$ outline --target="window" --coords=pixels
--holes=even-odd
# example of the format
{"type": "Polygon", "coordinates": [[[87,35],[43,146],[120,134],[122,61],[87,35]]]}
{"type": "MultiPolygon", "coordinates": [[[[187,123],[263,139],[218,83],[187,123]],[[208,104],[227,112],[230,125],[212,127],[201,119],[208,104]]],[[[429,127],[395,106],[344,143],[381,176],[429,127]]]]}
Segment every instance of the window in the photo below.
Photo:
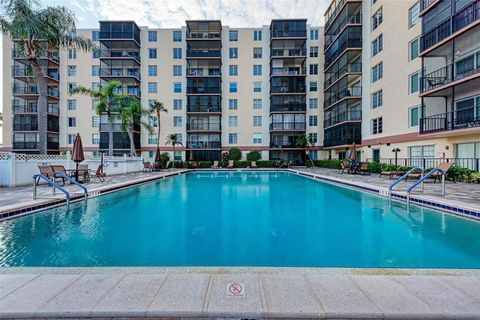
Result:
{"type": "Polygon", "coordinates": [[[253,109],[256,110],[261,110],[262,108],[262,99],[253,99],[253,109]]]}
{"type": "Polygon", "coordinates": [[[318,64],[310,64],[309,68],[309,72],[311,75],[315,75],[318,74],[318,64]]]}
{"type": "Polygon", "coordinates": [[[182,59],[182,49],[180,48],[173,48],[173,59],[182,59]]]}
{"type": "Polygon", "coordinates": [[[409,76],[409,94],[413,94],[419,91],[419,85],[420,71],[418,71],[410,75],[409,76]]]}
{"type": "Polygon", "coordinates": [[[262,90],[261,82],[254,82],[253,85],[253,91],[256,92],[261,92],[262,90]]]}
{"type": "Polygon", "coordinates": [[[100,57],[100,51],[99,49],[95,49],[93,50],[92,51],[92,57],[95,59],[100,57]]]}
{"type": "Polygon", "coordinates": [[[174,127],[182,127],[182,117],[180,116],[174,116],[173,119],[174,127]]]}
{"type": "Polygon", "coordinates": [[[253,127],[261,127],[262,125],[262,116],[253,116],[253,127]]]}
{"type": "Polygon", "coordinates": [[[68,87],[69,91],[71,91],[77,87],[76,83],[72,82],[73,83],[68,83],[68,87]]]}
{"type": "Polygon", "coordinates": [[[148,92],[151,93],[157,93],[158,89],[157,87],[157,83],[155,82],[149,82],[148,85],[148,92]]]}
{"type": "Polygon", "coordinates": [[[157,32],[155,31],[148,31],[148,41],[151,42],[157,42],[157,32]]]}
{"type": "Polygon", "coordinates": [[[92,41],[99,41],[99,31],[92,31],[92,41]]]}
{"type": "Polygon", "coordinates": [[[151,76],[157,76],[158,72],[157,71],[157,65],[149,65],[148,68],[148,75],[151,76]]]}
{"type": "Polygon", "coordinates": [[[419,56],[420,52],[420,48],[419,41],[420,43],[420,38],[417,38],[415,39],[409,43],[409,60],[413,60],[419,56]]]}
{"type": "Polygon", "coordinates": [[[182,32],[180,31],[173,31],[173,42],[181,42],[182,40],[182,32]]]}
{"type": "Polygon", "coordinates": [[[158,118],[155,116],[149,116],[149,125],[152,127],[158,127],[158,118]]]}
{"type": "Polygon", "coordinates": [[[372,68],[372,83],[376,82],[377,81],[383,77],[383,62],[381,62],[373,67],[372,68]]]}
{"type": "Polygon", "coordinates": [[[152,59],[156,59],[157,57],[157,49],[153,48],[150,48],[148,49],[149,53],[149,58],[152,59]]]}
{"type": "Polygon", "coordinates": [[[173,68],[173,76],[182,76],[182,66],[180,65],[174,65],[173,68]]]}
{"type": "MultiPolygon", "coordinates": [[[[175,151],[174,153],[174,157],[175,161],[182,161],[182,152],[180,151],[175,151]]],[[[180,136],[180,140],[181,138],[181,134],[177,134],[177,140],[178,140],[180,136]]]]}
{"type": "Polygon", "coordinates": [[[262,48],[260,47],[255,47],[257,48],[253,48],[253,58],[258,59],[262,58],[262,48]]]}
{"type": "Polygon", "coordinates": [[[309,101],[309,109],[318,109],[318,99],[316,98],[310,98],[309,101]]]}
{"type": "Polygon", "coordinates": [[[310,32],[310,40],[318,40],[318,29],[311,29],[310,32]]]}
{"type": "Polygon", "coordinates": [[[382,23],[383,19],[382,8],[380,8],[372,17],[372,30],[374,30],[382,23]]]}
{"type": "Polygon", "coordinates": [[[77,72],[76,66],[68,66],[68,76],[76,76],[77,72]]]}
{"type": "Polygon", "coordinates": [[[76,135],[74,134],[68,134],[68,144],[73,144],[75,140],[76,135]]]}
{"type": "Polygon", "coordinates": [[[310,115],[309,118],[309,126],[317,126],[318,124],[318,118],[319,117],[310,115]]]}
{"type": "Polygon", "coordinates": [[[262,30],[254,30],[254,34],[253,32],[254,37],[254,41],[261,41],[262,39],[262,30]]]}
{"type": "Polygon", "coordinates": [[[68,52],[68,59],[72,60],[76,59],[77,55],[76,54],[76,49],[69,49],[68,52]]]}
{"type": "Polygon", "coordinates": [[[383,106],[383,90],[379,90],[379,91],[373,93],[372,96],[372,107],[373,109],[376,108],[383,106]]]}
{"type": "Polygon", "coordinates": [[[237,83],[235,82],[230,82],[229,85],[229,92],[232,93],[236,93],[238,90],[237,83]]]}
{"type": "Polygon", "coordinates": [[[253,136],[253,144],[261,144],[262,142],[262,134],[260,133],[254,133],[253,136]]]}
{"type": "MultiPolygon", "coordinates": [[[[97,92],[101,91],[100,90],[100,83],[98,82],[93,82],[92,85],[92,91],[97,92]]],[[[123,89],[121,88],[118,90],[120,91],[123,89]]]]}
{"type": "Polygon", "coordinates": [[[409,127],[418,127],[419,123],[420,110],[419,106],[417,106],[409,108],[409,127]]]}
{"type": "Polygon", "coordinates": [[[434,156],[434,145],[426,145],[422,146],[413,146],[409,147],[409,154],[411,158],[433,158],[434,156]]]}
{"type": "Polygon", "coordinates": [[[262,65],[253,65],[253,76],[261,76],[262,74],[262,65]]]}
{"type": "Polygon", "coordinates": [[[420,8],[419,2],[416,3],[416,4],[409,9],[409,28],[411,28],[417,24],[419,20],[419,16],[420,8]]]}
{"type": "Polygon", "coordinates": [[[175,82],[174,85],[174,93],[181,93],[182,91],[182,86],[180,82],[175,82]]]}
{"type": "Polygon", "coordinates": [[[372,134],[379,134],[383,132],[383,121],[382,117],[378,117],[380,118],[373,119],[372,122],[372,134]]]}
{"type": "Polygon", "coordinates": [[[238,142],[238,140],[237,133],[229,133],[229,144],[237,144],[238,142]]]}
{"type": "Polygon", "coordinates": [[[229,116],[229,127],[237,127],[238,125],[238,117],[236,116],[229,116]]]}
{"type": "Polygon", "coordinates": [[[317,143],[318,141],[318,134],[316,133],[309,133],[309,138],[313,143],[317,143]]]}
{"type": "Polygon", "coordinates": [[[148,144],[157,144],[158,140],[158,137],[156,133],[149,133],[148,136],[148,144]]]}
{"type": "Polygon", "coordinates": [[[93,100],[92,101],[92,110],[96,110],[97,106],[99,102],[99,100],[95,99],[93,100]]]}
{"type": "Polygon", "coordinates": [[[314,47],[310,47],[310,57],[318,57],[318,47],[316,46],[312,46],[314,47]]]}
{"type": "Polygon", "coordinates": [[[230,30],[229,33],[229,41],[238,41],[238,31],[236,30],[230,30]]]}
{"type": "Polygon", "coordinates": [[[100,124],[100,116],[93,116],[92,119],[92,127],[94,128],[98,128],[100,124]]]}
{"type": "Polygon", "coordinates": [[[92,76],[99,76],[100,74],[100,66],[98,65],[93,65],[92,68],[92,76]]]}
{"type": "Polygon", "coordinates": [[[68,126],[71,127],[76,127],[76,117],[68,117],[68,126]]]}
{"type": "Polygon", "coordinates": [[[229,58],[232,59],[237,59],[238,57],[238,48],[229,48],[229,58]]]}
{"type": "Polygon", "coordinates": [[[98,145],[100,142],[100,134],[96,133],[92,134],[92,144],[94,145],[98,145]]]}
{"type": "Polygon", "coordinates": [[[68,110],[76,110],[77,103],[76,102],[78,101],[74,100],[68,100],[68,110]]]}
{"type": "Polygon", "coordinates": [[[180,99],[174,99],[173,102],[173,109],[176,110],[182,110],[182,100],[180,99]]]}
{"type": "Polygon", "coordinates": [[[374,56],[378,54],[379,52],[383,50],[383,34],[382,34],[377,37],[377,38],[372,41],[372,56],[374,56]]]}
{"type": "Polygon", "coordinates": [[[318,90],[318,86],[317,82],[310,82],[309,89],[312,92],[316,92],[318,90]]]}
{"type": "Polygon", "coordinates": [[[229,65],[229,76],[238,76],[238,66],[236,65],[229,65]]]}
{"type": "Polygon", "coordinates": [[[236,99],[229,99],[229,109],[232,110],[237,110],[238,106],[238,100],[236,99]]]}

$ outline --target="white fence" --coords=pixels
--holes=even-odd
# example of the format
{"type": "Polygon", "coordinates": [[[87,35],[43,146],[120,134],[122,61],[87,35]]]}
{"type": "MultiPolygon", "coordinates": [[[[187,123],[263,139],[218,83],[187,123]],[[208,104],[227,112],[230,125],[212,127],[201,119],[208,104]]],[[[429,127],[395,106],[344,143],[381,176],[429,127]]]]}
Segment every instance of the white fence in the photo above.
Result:
{"type": "MultiPolygon", "coordinates": [[[[62,165],[67,169],[75,169],[75,164],[71,159],[70,153],[63,155],[33,155],[9,153],[0,153],[0,187],[6,187],[23,186],[32,184],[32,177],[39,172],[38,165],[62,165]]],[[[133,172],[138,172],[143,170],[143,158],[139,157],[125,157],[104,157],[103,161],[104,165],[104,172],[108,175],[123,174],[133,172]]],[[[90,169],[96,170],[101,163],[101,157],[91,157],[84,160],[81,164],[88,165],[90,169]]]]}

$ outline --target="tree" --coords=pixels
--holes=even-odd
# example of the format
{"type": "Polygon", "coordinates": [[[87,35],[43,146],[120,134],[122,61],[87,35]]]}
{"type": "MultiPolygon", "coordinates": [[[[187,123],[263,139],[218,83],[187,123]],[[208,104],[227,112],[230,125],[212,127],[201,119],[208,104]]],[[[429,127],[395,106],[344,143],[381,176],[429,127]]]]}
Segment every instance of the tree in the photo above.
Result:
{"type": "Polygon", "coordinates": [[[179,142],[178,135],[176,134],[171,134],[167,136],[166,146],[167,145],[172,145],[173,151],[173,166],[175,169],[175,146],[179,145],[183,146],[182,142],[180,140],[179,142]]]}
{"type": "Polygon", "coordinates": [[[63,6],[49,7],[41,8],[36,0],[0,0],[0,4],[3,10],[2,16],[0,16],[0,29],[2,33],[16,40],[16,44],[15,49],[19,56],[25,58],[29,67],[33,70],[33,75],[36,83],[38,95],[37,107],[38,109],[38,124],[39,146],[40,154],[47,154],[47,119],[48,105],[47,98],[48,86],[44,71],[46,67],[43,59],[48,55],[47,49],[51,47],[56,48],[79,48],[85,51],[95,48],[94,42],[80,35],[76,35],[76,29],[75,16],[73,12],[63,6]]]}
{"type": "Polygon", "coordinates": [[[261,159],[261,155],[259,151],[254,150],[247,153],[246,157],[247,161],[257,161],[261,159]]]}
{"type": "Polygon", "coordinates": [[[161,123],[161,114],[162,112],[167,113],[168,111],[164,106],[162,102],[155,100],[150,105],[150,113],[155,115],[157,119],[157,150],[158,150],[160,143],[161,123]]]}
{"type": "Polygon", "coordinates": [[[228,152],[228,156],[229,160],[231,160],[238,161],[242,159],[242,153],[240,149],[235,147],[231,147],[228,152]]]}
{"type": "Polygon", "coordinates": [[[305,154],[309,146],[314,146],[314,142],[312,138],[305,133],[300,133],[297,137],[295,141],[295,145],[297,148],[301,148],[305,150],[305,154]]]}
{"type": "Polygon", "coordinates": [[[151,132],[151,128],[149,124],[141,120],[142,116],[146,115],[151,113],[147,110],[143,110],[140,101],[134,97],[130,96],[127,96],[119,101],[119,114],[121,122],[121,126],[122,132],[128,134],[130,142],[130,156],[136,156],[136,150],[133,133],[135,126],[142,125],[146,127],[151,132]]]}
{"type": "Polygon", "coordinates": [[[96,91],[82,86],[79,86],[74,89],[70,91],[70,94],[82,94],[87,95],[99,101],[96,107],[96,113],[99,115],[106,114],[109,127],[108,132],[109,136],[108,151],[109,156],[113,156],[113,123],[114,117],[118,117],[118,115],[120,110],[119,105],[122,100],[126,98],[126,95],[116,93],[118,89],[122,86],[122,83],[118,81],[110,81],[105,85],[100,87],[100,90],[96,91]]]}

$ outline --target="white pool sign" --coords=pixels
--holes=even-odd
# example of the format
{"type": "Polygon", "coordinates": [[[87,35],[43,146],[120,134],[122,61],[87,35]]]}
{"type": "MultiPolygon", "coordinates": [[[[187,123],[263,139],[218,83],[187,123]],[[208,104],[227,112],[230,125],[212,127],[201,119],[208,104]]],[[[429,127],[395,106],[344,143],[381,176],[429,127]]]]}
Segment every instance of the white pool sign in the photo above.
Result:
{"type": "Polygon", "coordinates": [[[229,298],[245,298],[245,285],[244,283],[234,282],[232,283],[227,283],[226,292],[226,297],[229,298]]]}

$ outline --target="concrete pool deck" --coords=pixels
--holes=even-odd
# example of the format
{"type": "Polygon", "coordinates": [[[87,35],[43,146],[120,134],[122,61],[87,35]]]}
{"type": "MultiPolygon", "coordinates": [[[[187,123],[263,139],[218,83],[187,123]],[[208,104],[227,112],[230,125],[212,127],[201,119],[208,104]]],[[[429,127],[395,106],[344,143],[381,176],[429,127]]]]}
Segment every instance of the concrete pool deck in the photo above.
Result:
{"type": "Polygon", "coordinates": [[[480,277],[455,275],[394,275],[332,274],[294,269],[284,274],[272,272],[254,273],[251,267],[246,269],[253,273],[196,273],[195,268],[190,273],[164,272],[157,273],[127,272],[130,268],[107,268],[101,272],[66,272],[54,273],[51,267],[48,273],[37,273],[34,269],[22,268],[22,272],[4,273],[0,275],[0,318],[144,318],[167,319],[389,319],[480,319],[480,277]]]}

